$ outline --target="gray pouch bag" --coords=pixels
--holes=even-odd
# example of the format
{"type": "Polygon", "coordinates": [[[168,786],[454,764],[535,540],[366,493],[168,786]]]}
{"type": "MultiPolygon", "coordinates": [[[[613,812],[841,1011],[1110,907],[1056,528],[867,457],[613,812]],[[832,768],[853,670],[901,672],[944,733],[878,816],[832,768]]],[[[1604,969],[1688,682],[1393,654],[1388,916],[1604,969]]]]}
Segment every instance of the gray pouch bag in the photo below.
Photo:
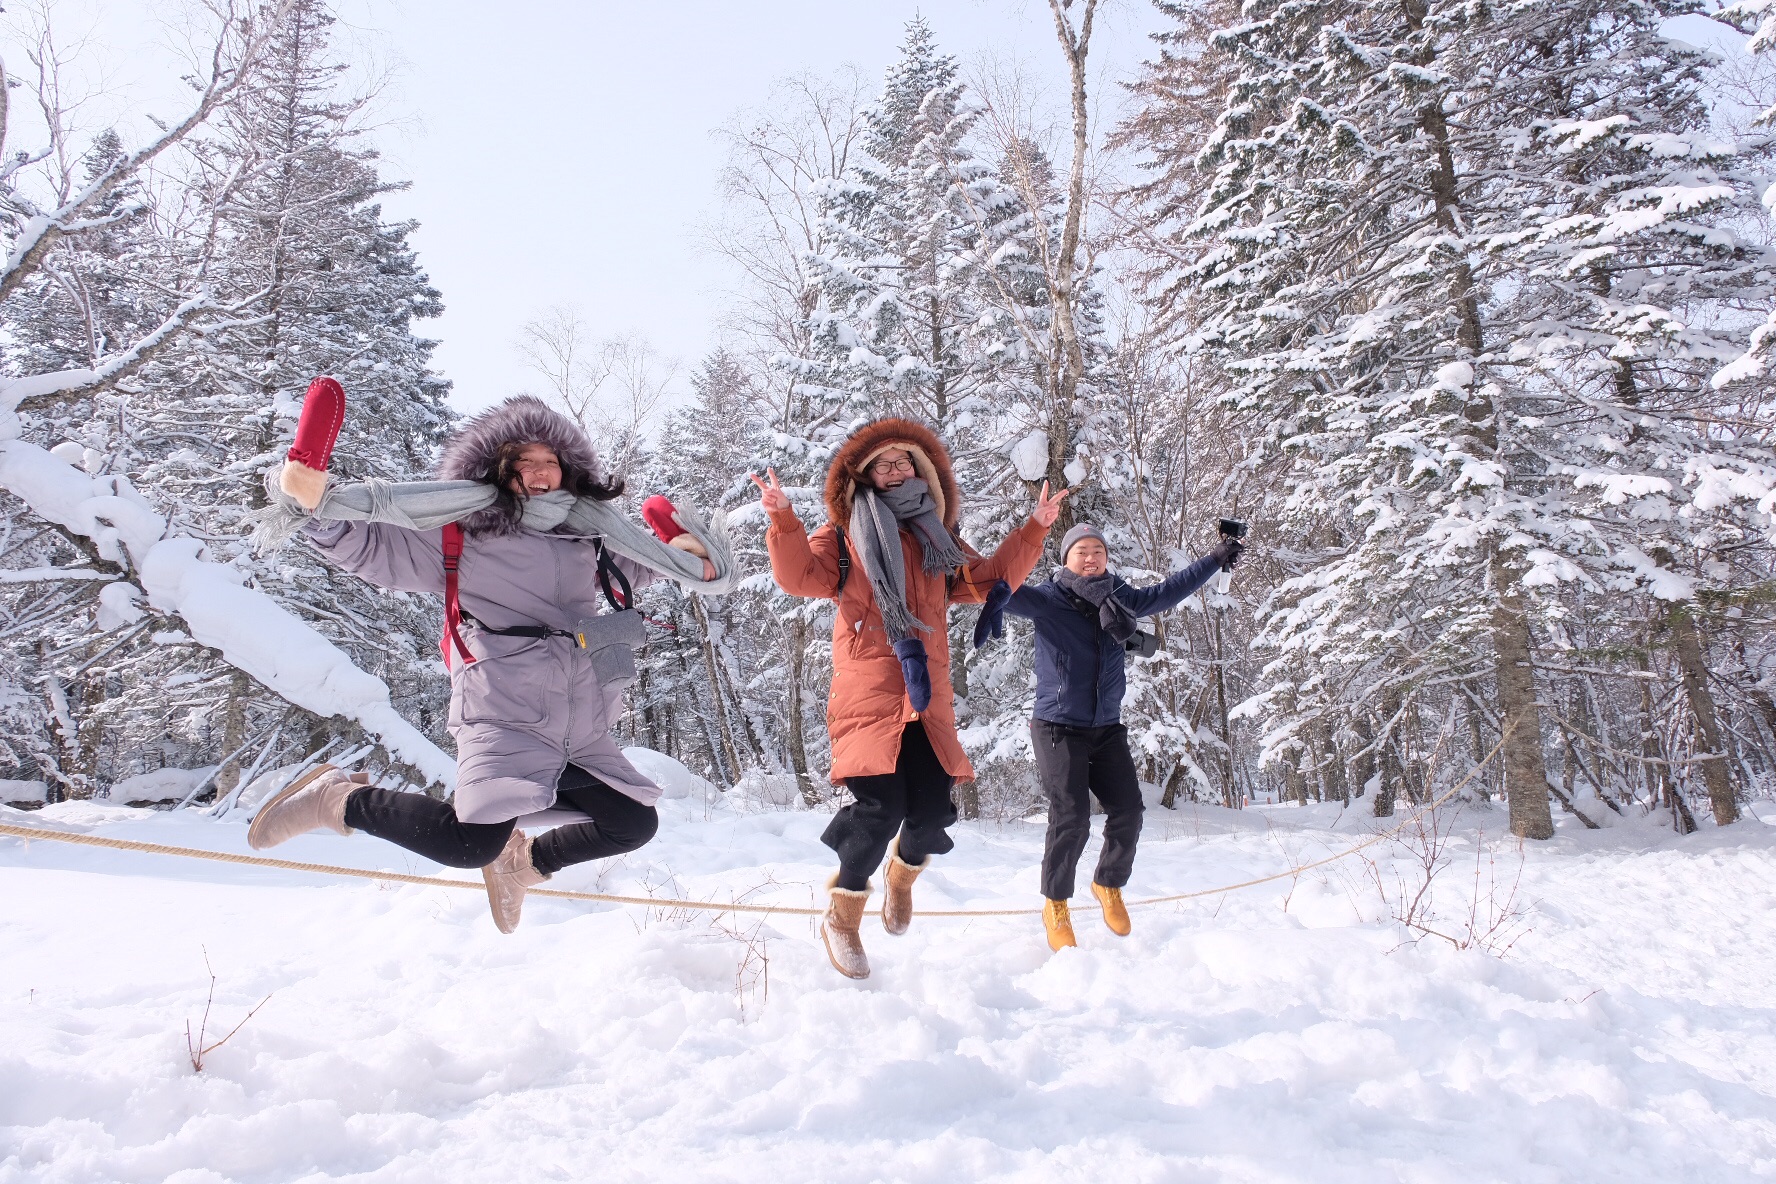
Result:
{"type": "Polygon", "coordinates": [[[583,619],[576,624],[574,634],[578,646],[591,661],[595,675],[602,686],[617,689],[625,688],[636,680],[635,649],[645,643],[646,635],[640,612],[630,609],[583,619]]]}

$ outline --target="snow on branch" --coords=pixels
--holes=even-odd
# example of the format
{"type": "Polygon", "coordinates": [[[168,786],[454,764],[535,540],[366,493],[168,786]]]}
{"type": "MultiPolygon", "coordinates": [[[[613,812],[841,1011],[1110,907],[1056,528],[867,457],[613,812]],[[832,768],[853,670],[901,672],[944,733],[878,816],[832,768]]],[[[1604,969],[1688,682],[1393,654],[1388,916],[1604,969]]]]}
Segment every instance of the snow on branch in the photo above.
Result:
{"type": "Polygon", "coordinates": [[[278,0],[253,16],[236,15],[230,3],[217,34],[206,79],[197,101],[186,115],[144,146],[119,158],[53,211],[35,212],[28,218],[0,269],[0,302],[6,299],[37,269],[59,238],[85,223],[84,214],[103,203],[105,199],[160,154],[181,141],[231,101],[256,68],[273,32],[294,6],[296,0],[278,0]]]}
{"type": "Polygon", "coordinates": [[[0,483],[42,517],[94,540],[103,558],[133,565],[153,607],[182,617],[195,639],[220,651],[224,659],[288,701],[325,717],[340,715],[356,721],[379,740],[390,753],[444,786],[454,785],[454,762],[394,710],[386,683],[354,665],[344,652],[264,593],[244,585],[244,573],[204,558],[201,540],[165,534],[166,522],[123,476],[90,477],[45,450],[20,439],[18,419],[6,412],[0,429],[0,483]]]}
{"type": "Polygon", "coordinates": [[[51,398],[73,395],[123,378],[149,360],[157,350],[172,341],[197,313],[213,307],[213,300],[207,291],[187,299],[171,312],[162,323],[128,348],[108,356],[98,366],[77,368],[0,382],[0,411],[8,412],[51,398]]]}
{"type": "Polygon", "coordinates": [[[111,581],[118,577],[89,568],[40,567],[28,569],[0,570],[0,585],[63,581],[111,581]]]}

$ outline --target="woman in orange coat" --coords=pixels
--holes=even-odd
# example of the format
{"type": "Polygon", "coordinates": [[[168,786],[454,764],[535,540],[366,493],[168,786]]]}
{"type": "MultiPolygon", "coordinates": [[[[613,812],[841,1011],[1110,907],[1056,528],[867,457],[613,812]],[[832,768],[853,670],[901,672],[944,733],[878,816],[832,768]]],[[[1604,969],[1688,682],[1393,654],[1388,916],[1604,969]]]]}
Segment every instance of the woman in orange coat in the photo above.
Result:
{"type": "Polygon", "coordinates": [[[911,921],[911,885],[933,856],[954,848],[946,829],[957,819],[950,788],[974,775],[956,734],[949,668],[947,609],[950,602],[981,603],[999,579],[1020,586],[1035,564],[1067,490],[1049,498],[1046,485],[1030,520],[1009,536],[991,558],[983,558],[955,536],[961,500],[948,452],[933,431],[910,420],[885,418],[862,426],[845,441],[832,460],[824,489],[829,523],[808,536],[772,472],[768,484],[755,476],[770,523],[766,538],[775,580],[787,595],[836,599],[832,683],[828,703],[833,783],[846,785],[855,800],[838,812],[822,837],[841,860],[820,932],[834,967],[850,978],[866,978],[870,971],[859,933],[874,871],[889,857],[882,920],[889,934],[904,933],[911,921]]]}

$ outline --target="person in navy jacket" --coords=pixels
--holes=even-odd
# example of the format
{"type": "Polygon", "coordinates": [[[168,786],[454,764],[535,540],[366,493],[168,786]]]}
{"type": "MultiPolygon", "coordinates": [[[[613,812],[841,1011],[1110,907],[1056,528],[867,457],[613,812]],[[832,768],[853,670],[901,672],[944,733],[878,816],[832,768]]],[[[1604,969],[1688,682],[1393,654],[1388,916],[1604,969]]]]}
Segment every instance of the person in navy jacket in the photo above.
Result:
{"type": "Polygon", "coordinates": [[[1045,925],[1052,950],[1076,944],[1067,905],[1074,891],[1076,867],[1090,834],[1090,796],[1097,796],[1106,813],[1103,848],[1091,886],[1112,932],[1126,936],[1131,926],[1120,894],[1129,879],[1145,809],[1120,712],[1125,689],[1126,644],[1137,634],[1136,618],[1160,614],[1178,605],[1223,568],[1230,568],[1244,549],[1239,540],[1224,536],[1219,547],[1158,584],[1136,588],[1110,572],[1106,540],[1097,528],[1081,523],[1067,532],[1061,545],[1061,567],[1047,583],[993,589],[976,630],[975,644],[984,644],[988,631],[1000,634],[999,610],[1029,619],[1035,627],[1036,701],[1031,733],[1036,763],[1049,805],[1042,880],[1045,925]]]}

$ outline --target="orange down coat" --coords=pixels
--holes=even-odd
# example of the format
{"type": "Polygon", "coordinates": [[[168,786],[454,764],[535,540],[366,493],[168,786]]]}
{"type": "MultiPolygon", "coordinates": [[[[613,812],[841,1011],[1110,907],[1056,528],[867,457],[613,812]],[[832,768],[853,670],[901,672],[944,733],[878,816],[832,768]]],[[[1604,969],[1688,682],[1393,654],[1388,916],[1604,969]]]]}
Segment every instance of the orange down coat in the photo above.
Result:
{"type": "MultiPolygon", "coordinates": [[[[829,522],[846,529],[852,569],[836,607],[833,643],[833,675],[827,713],[832,746],[831,781],[841,784],[851,777],[893,773],[905,724],[921,718],[932,748],[948,773],[961,782],[975,775],[956,734],[946,613],[950,603],[980,603],[997,579],[1019,588],[1040,557],[1047,529],[1030,519],[1008,537],[991,557],[983,558],[964,542],[960,548],[971,561],[950,579],[922,571],[922,548],[909,530],[900,530],[910,611],[932,631],[920,635],[926,646],[933,698],[922,716],[911,707],[898,659],[892,651],[868,576],[857,559],[849,527],[855,484],[868,461],[887,448],[906,448],[936,497],[943,522],[954,533],[960,510],[960,497],[948,452],[933,431],[907,419],[882,419],[863,426],[834,455],[824,489],[829,522]]],[[[808,535],[792,509],[771,513],[766,539],[775,581],[790,596],[832,599],[838,586],[840,542],[831,523],[808,535]]]]}

